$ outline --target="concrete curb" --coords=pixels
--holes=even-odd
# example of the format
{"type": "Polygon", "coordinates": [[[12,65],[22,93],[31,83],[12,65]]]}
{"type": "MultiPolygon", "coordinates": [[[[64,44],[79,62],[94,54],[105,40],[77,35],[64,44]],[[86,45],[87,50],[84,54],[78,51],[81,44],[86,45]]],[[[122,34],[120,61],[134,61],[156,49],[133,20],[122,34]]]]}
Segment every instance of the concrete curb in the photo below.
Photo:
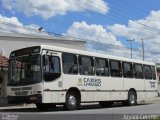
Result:
{"type": "Polygon", "coordinates": [[[0,111],[2,108],[3,110],[8,109],[13,109],[26,108],[36,108],[35,104],[21,104],[19,105],[14,105],[10,106],[12,105],[8,106],[4,106],[0,107],[0,111]]]}
{"type": "Polygon", "coordinates": [[[147,99],[148,100],[144,103],[155,103],[160,102],[160,97],[159,96],[155,98],[147,99]]]}

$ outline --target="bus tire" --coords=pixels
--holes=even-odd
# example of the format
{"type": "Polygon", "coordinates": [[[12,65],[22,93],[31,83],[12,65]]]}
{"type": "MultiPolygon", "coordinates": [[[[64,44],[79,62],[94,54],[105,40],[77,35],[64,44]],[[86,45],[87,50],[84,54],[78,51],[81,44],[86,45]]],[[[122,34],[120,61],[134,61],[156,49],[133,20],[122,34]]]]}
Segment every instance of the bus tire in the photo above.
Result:
{"type": "Polygon", "coordinates": [[[137,104],[137,97],[135,92],[133,91],[129,91],[128,95],[128,99],[127,102],[129,106],[133,106],[137,104]]]}
{"type": "Polygon", "coordinates": [[[68,93],[67,93],[65,105],[64,104],[65,109],[70,110],[76,110],[78,108],[79,102],[78,98],[75,92],[70,92],[68,93]]]}

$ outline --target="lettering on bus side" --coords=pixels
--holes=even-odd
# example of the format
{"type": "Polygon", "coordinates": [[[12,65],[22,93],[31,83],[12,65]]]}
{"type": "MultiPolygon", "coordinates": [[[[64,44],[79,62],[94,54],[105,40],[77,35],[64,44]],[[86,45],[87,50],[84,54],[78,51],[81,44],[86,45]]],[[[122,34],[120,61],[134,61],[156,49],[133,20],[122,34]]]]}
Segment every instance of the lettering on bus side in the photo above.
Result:
{"type": "Polygon", "coordinates": [[[88,86],[92,87],[93,86],[100,87],[101,85],[101,80],[100,79],[92,78],[79,78],[78,81],[78,86],[88,86]]]}
{"type": "Polygon", "coordinates": [[[150,81],[151,88],[155,88],[156,82],[154,82],[150,81]]]}

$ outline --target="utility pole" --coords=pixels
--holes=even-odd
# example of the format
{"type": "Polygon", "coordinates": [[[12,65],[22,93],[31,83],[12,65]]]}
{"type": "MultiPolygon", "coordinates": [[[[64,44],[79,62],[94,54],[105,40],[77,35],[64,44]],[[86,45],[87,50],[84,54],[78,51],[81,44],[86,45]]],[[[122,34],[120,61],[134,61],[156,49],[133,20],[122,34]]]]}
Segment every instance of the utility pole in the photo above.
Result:
{"type": "Polygon", "coordinates": [[[130,42],[131,54],[131,60],[132,58],[132,42],[135,40],[134,39],[130,40],[126,40],[130,42]]]}
{"type": "Polygon", "coordinates": [[[144,41],[142,37],[141,41],[142,39],[142,46],[143,58],[143,62],[144,60],[144,41]]]}

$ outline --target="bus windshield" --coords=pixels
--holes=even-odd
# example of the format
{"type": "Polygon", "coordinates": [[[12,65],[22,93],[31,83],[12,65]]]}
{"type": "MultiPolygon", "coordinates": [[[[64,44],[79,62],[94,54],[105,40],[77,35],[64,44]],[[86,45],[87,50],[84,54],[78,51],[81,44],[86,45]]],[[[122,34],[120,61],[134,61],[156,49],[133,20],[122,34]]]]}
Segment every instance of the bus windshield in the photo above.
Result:
{"type": "Polygon", "coordinates": [[[31,56],[26,56],[14,58],[10,59],[10,64],[9,68],[10,73],[9,77],[10,76],[8,81],[8,85],[12,86],[13,84],[13,86],[20,85],[27,85],[41,82],[42,80],[41,78],[42,74],[41,76],[40,62],[41,64],[40,59],[40,55],[29,55],[31,56]]]}

